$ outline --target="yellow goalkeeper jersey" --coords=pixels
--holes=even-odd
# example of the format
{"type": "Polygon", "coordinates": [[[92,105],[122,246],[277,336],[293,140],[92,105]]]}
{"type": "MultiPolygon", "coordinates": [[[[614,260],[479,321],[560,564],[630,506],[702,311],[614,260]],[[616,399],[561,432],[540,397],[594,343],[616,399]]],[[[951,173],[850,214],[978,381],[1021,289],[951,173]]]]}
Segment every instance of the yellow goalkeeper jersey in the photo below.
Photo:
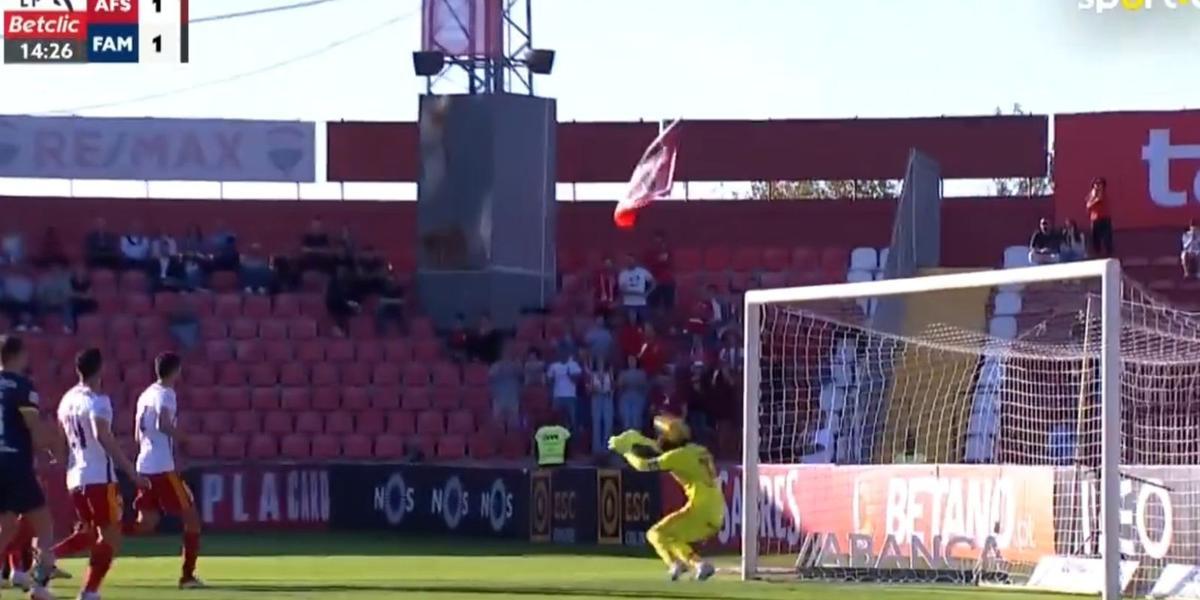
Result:
{"type": "Polygon", "coordinates": [[[706,512],[710,512],[716,515],[723,515],[725,504],[724,497],[719,487],[713,457],[707,449],[697,444],[688,444],[652,458],[643,458],[627,453],[626,458],[635,469],[649,471],[653,470],[669,472],[682,487],[690,504],[706,512]]]}

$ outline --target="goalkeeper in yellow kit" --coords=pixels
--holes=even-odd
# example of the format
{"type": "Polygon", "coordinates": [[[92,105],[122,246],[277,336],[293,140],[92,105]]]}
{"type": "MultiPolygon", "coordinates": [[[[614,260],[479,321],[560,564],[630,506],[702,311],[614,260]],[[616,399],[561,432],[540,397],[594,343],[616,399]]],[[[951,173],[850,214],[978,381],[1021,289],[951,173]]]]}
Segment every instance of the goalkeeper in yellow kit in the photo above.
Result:
{"type": "Polygon", "coordinates": [[[664,471],[670,473],[683,488],[688,501],[682,508],[666,516],[647,530],[647,540],[668,567],[671,579],[676,580],[692,567],[696,569],[695,578],[703,582],[715,573],[714,567],[695,552],[690,545],[715,535],[723,525],[725,501],[718,484],[712,454],[703,447],[690,441],[690,432],[686,424],[676,417],[658,416],[653,420],[658,440],[652,440],[632,429],[609,439],[609,448],[623,456],[632,467],[640,471],[664,471]]]}

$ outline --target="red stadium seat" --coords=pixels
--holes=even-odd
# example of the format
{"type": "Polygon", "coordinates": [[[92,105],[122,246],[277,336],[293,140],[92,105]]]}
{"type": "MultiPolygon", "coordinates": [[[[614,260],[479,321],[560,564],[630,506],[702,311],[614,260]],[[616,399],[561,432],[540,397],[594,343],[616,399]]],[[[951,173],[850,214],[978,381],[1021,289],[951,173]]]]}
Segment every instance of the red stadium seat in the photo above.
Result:
{"type": "Polygon", "coordinates": [[[466,457],[466,441],[464,437],[460,435],[446,435],[439,438],[437,444],[437,451],[436,458],[440,460],[460,460],[466,457]]]}
{"type": "Polygon", "coordinates": [[[209,434],[218,435],[231,432],[232,418],[230,412],[223,411],[211,411],[203,413],[203,418],[202,431],[209,434]]]}
{"type": "Polygon", "coordinates": [[[785,248],[773,247],[764,249],[763,260],[763,269],[769,272],[783,272],[788,270],[790,266],[790,257],[788,252],[785,248]]]}
{"type": "Polygon", "coordinates": [[[227,340],[213,340],[205,343],[205,358],[207,362],[215,364],[227,363],[234,360],[233,347],[227,340]]]}
{"type": "Polygon", "coordinates": [[[256,339],[246,339],[235,342],[234,347],[234,355],[236,360],[247,363],[258,362],[264,360],[264,354],[263,343],[256,339]]]}
{"type": "Polygon", "coordinates": [[[341,455],[343,458],[360,460],[369,458],[373,455],[372,437],[367,435],[359,434],[351,434],[342,437],[341,442],[342,451],[341,455]]]}
{"type": "Polygon", "coordinates": [[[419,363],[410,363],[404,370],[403,382],[406,387],[424,387],[429,385],[430,381],[430,374],[429,369],[425,364],[419,363]]]}
{"type": "Polygon", "coordinates": [[[311,441],[309,436],[301,434],[289,434],[282,437],[280,445],[280,456],[283,458],[299,460],[307,459],[311,457],[311,441]]]}
{"type": "Polygon", "coordinates": [[[791,266],[792,270],[802,272],[813,272],[821,270],[820,256],[815,249],[806,247],[797,247],[792,250],[791,261],[791,266]]]}
{"type": "Polygon", "coordinates": [[[444,414],[440,411],[431,409],[423,411],[417,415],[417,432],[421,435],[439,435],[445,432],[445,419],[444,414]]]}
{"type": "Polygon", "coordinates": [[[357,414],[354,420],[355,424],[355,432],[366,435],[376,435],[386,431],[387,422],[383,411],[372,409],[368,409],[357,414]]]}
{"type": "Polygon", "coordinates": [[[406,458],[407,453],[404,438],[398,435],[384,434],[376,437],[374,441],[373,456],[378,459],[391,460],[406,458]]]}
{"type": "Polygon", "coordinates": [[[436,437],[429,435],[416,435],[409,437],[406,441],[406,447],[408,451],[417,453],[424,458],[431,459],[435,458],[436,454],[436,437]]]}
{"type": "Polygon", "coordinates": [[[383,346],[380,342],[373,340],[356,340],[355,354],[358,361],[368,364],[378,363],[384,361],[384,351],[383,346]]]}
{"type": "Polygon", "coordinates": [[[432,320],[427,317],[414,317],[410,323],[410,331],[412,336],[418,340],[429,340],[437,338],[432,320]]]}
{"type": "Polygon", "coordinates": [[[294,354],[294,349],[292,343],[286,340],[272,340],[263,342],[264,358],[265,361],[275,364],[281,364],[293,360],[294,354]]]}
{"type": "Polygon", "coordinates": [[[411,344],[403,340],[390,340],[384,342],[383,346],[385,359],[389,362],[396,363],[404,363],[412,360],[412,349],[411,344]]]}
{"type": "Polygon", "coordinates": [[[386,431],[390,434],[402,436],[408,436],[416,433],[416,425],[414,413],[410,411],[402,410],[398,411],[392,411],[388,413],[386,421],[386,431]]]}
{"type": "Polygon", "coordinates": [[[422,410],[432,406],[432,402],[429,388],[405,388],[403,392],[401,403],[401,407],[406,410],[422,410]]]}
{"type": "Polygon", "coordinates": [[[376,364],[371,375],[371,382],[377,386],[396,386],[401,382],[400,370],[396,365],[389,363],[380,363],[376,364]]]}
{"type": "Polygon", "coordinates": [[[317,325],[314,319],[307,317],[294,317],[288,323],[288,338],[295,340],[311,340],[316,338],[317,332],[317,325]]]}
{"type": "Polygon", "coordinates": [[[414,360],[425,362],[427,363],[435,361],[441,358],[442,350],[442,341],[434,339],[424,339],[415,341],[413,348],[413,356],[414,360]]]}
{"type": "Polygon", "coordinates": [[[285,411],[297,412],[310,409],[312,406],[312,393],[308,387],[286,387],[281,390],[280,397],[280,408],[285,411]]]}
{"type": "Polygon", "coordinates": [[[339,384],[339,378],[338,371],[336,366],[328,363],[319,363],[312,366],[311,381],[314,386],[334,386],[339,384]]]}
{"type": "Polygon", "coordinates": [[[155,380],[151,365],[142,362],[123,365],[121,379],[124,384],[138,393],[155,380]]]}
{"type": "Polygon", "coordinates": [[[325,360],[325,346],[321,341],[315,340],[311,340],[298,343],[293,342],[296,350],[296,359],[309,364],[321,362],[325,360]]]}
{"type": "Polygon", "coordinates": [[[524,317],[519,323],[516,332],[515,339],[527,342],[540,342],[543,338],[543,329],[541,320],[535,317],[524,317]]]}
{"type": "Polygon", "coordinates": [[[545,386],[528,386],[522,389],[521,396],[521,403],[523,410],[528,411],[544,410],[549,407],[550,401],[548,391],[545,386]]]}
{"type": "Polygon", "coordinates": [[[720,272],[729,270],[731,263],[731,257],[730,248],[723,246],[713,246],[705,249],[704,254],[704,258],[702,266],[703,270],[710,272],[720,272]]]}
{"type": "MultiPolygon", "coordinates": [[[[213,409],[217,407],[216,390],[211,387],[189,387],[188,391],[181,395],[182,401],[188,409],[203,410],[213,409]]],[[[196,367],[191,368],[193,371],[196,367]]],[[[185,373],[189,371],[185,369],[185,373]]]]}
{"type": "Polygon", "coordinates": [[[323,317],[327,314],[327,310],[325,306],[323,294],[319,293],[305,293],[298,296],[299,306],[302,315],[306,317],[316,318],[323,317]]]}
{"type": "Polygon", "coordinates": [[[340,410],[341,406],[341,401],[339,388],[333,386],[317,387],[313,391],[313,409],[320,411],[340,410]]]}
{"type": "Polygon", "coordinates": [[[314,435],[311,441],[311,455],[313,459],[327,460],[339,458],[341,455],[341,446],[340,439],[335,436],[326,434],[314,435]]]}
{"type": "Polygon", "coordinates": [[[281,435],[293,432],[293,422],[290,414],[280,411],[273,411],[266,414],[263,420],[263,432],[266,433],[281,435]]]}
{"type": "Polygon", "coordinates": [[[469,386],[478,387],[486,387],[489,383],[489,371],[487,365],[473,363],[466,366],[463,373],[464,383],[469,386]]]}
{"type": "Polygon", "coordinates": [[[127,293],[123,297],[123,309],[126,314],[138,317],[148,315],[153,313],[153,302],[150,296],[146,295],[145,288],[127,293]]]}
{"type": "Polygon", "coordinates": [[[218,407],[224,410],[241,410],[250,408],[250,400],[249,389],[243,386],[238,386],[234,387],[222,387],[218,388],[218,407]]]}
{"type": "Polygon", "coordinates": [[[351,413],[357,413],[370,408],[370,396],[366,387],[356,387],[344,387],[341,392],[342,402],[341,401],[342,409],[351,413]]]}
{"type": "Polygon", "coordinates": [[[309,384],[309,370],[304,364],[297,362],[290,362],[281,366],[279,380],[282,386],[305,386],[309,384]]]}
{"type": "Polygon", "coordinates": [[[105,337],[104,330],[104,324],[101,318],[97,315],[82,315],[77,319],[76,330],[77,335],[89,339],[101,339],[105,337]]]}
{"type": "Polygon", "coordinates": [[[732,270],[742,273],[749,273],[764,269],[763,249],[759,247],[751,246],[739,248],[735,250],[732,258],[731,265],[732,270]]]}
{"type": "Polygon", "coordinates": [[[137,338],[135,320],[131,317],[124,315],[118,315],[109,319],[108,324],[108,334],[112,339],[121,340],[132,340],[137,338]]]}
{"type": "Polygon", "coordinates": [[[358,362],[349,363],[341,365],[340,372],[340,381],[343,386],[368,386],[371,382],[371,373],[368,365],[358,362]]]}
{"type": "Polygon", "coordinates": [[[273,364],[267,363],[256,363],[249,366],[248,380],[250,385],[260,387],[274,386],[278,383],[279,377],[278,369],[273,364]]]}
{"type": "Polygon", "coordinates": [[[440,386],[444,387],[453,386],[458,386],[460,383],[460,370],[456,364],[444,361],[434,364],[432,371],[432,381],[434,386],[440,386]]]}
{"type": "Polygon", "coordinates": [[[401,405],[401,392],[399,386],[374,386],[368,389],[368,393],[371,407],[376,409],[385,410],[398,409],[401,405]]]}
{"type": "Polygon", "coordinates": [[[177,415],[178,428],[186,434],[195,434],[203,432],[204,422],[203,414],[194,410],[189,410],[186,412],[182,412],[177,415]]]}
{"type": "Polygon", "coordinates": [[[278,319],[267,318],[259,321],[259,336],[264,340],[269,340],[274,341],[287,339],[287,325],[285,321],[278,319]]]}
{"type": "Polygon", "coordinates": [[[461,397],[462,403],[462,407],[474,414],[482,416],[491,414],[491,403],[490,392],[489,388],[476,387],[463,389],[461,397]]]}
{"type": "Polygon", "coordinates": [[[468,450],[471,458],[478,460],[488,460],[494,458],[498,452],[499,440],[492,432],[480,432],[468,438],[468,450]]]}
{"type": "Polygon", "coordinates": [[[211,317],[207,317],[200,320],[200,338],[207,340],[224,340],[229,336],[228,327],[226,321],[211,317]]]}
{"type": "Polygon", "coordinates": [[[301,316],[300,303],[297,295],[289,293],[282,293],[275,296],[273,308],[273,316],[283,319],[301,316]]]}
{"type": "Polygon", "coordinates": [[[513,460],[527,458],[529,453],[528,448],[529,440],[526,434],[518,432],[514,432],[505,435],[501,440],[500,445],[500,455],[504,458],[513,460]]]}
{"type": "Polygon", "coordinates": [[[154,304],[155,312],[161,315],[168,315],[173,313],[178,307],[181,301],[181,295],[175,292],[157,292],[154,296],[154,304]]]}
{"type": "Polygon", "coordinates": [[[233,413],[232,432],[243,434],[257,434],[260,430],[261,426],[259,413],[252,410],[243,410],[233,413]]]}
{"type": "Polygon", "coordinates": [[[340,435],[352,433],[355,429],[354,418],[348,413],[339,411],[326,414],[324,418],[324,431],[327,433],[340,435]]]}
{"type": "Polygon", "coordinates": [[[699,249],[693,248],[680,248],[674,252],[674,266],[677,271],[683,273],[688,273],[700,270],[703,264],[703,254],[699,249]]]}
{"type": "Polygon", "coordinates": [[[821,255],[821,269],[828,273],[836,273],[844,275],[849,265],[850,252],[848,248],[842,247],[827,247],[822,250],[821,255]]]}
{"type": "Polygon", "coordinates": [[[244,366],[237,362],[221,364],[218,371],[217,380],[218,385],[225,386],[237,386],[244,385],[247,380],[247,375],[244,366]]]}
{"type": "Polygon", "coordinates": [[[436,387],[432,389],[431,395],[432,407],[446,411],[458,409],[461,405],[460,391],[458,387],[436,387]]]}
{"type": "Polygon", "coordinates": [[[217,436],[216,458],[224,460],[241,460],[245,458],[246,450],[246,440],[244,436],[231,433],[226,433],[217,436]]]}
{"type": "Polygon", "coordinates": [[[161,316],[153,315],[138,317],[135,324],[138,337],[144,339],[162,339],[169,335],[165,321],[161,316]]]}
{"type": "Polygon", "coordinates": [[[187,436],[185,445],[188,458],[197,459],[210,459],[214,457],[216,452],[214,439],[211,435],[201,434],[194,434],[187,436]]]}
{"type": "Polygon", "coordinates": [[[250,436],[248,446],[247,457],[254,460],[268,460],[277,458],[279,455],[279,440],[277,436],[269,434],[261,433],[250,436]]]}
{"type": "Polygon", "coordinates": [[[327,344],[326,349],[326,360],[336,363],[346,363],[355,361],[354,344],[351,340],[343,339],[334,340],[327,344]]]}
{"type": "Polygon", "coordinates": [[[359,315],[352,317],[349,321],[348,334],[351,338],[369,340],[374,338],[376,334],[376,329],[374,319],[366,315],[359,315]]]}
{"type": "Polygon", "coordinates": [[[245,295],[242,310],[243,315],[257,321],[271,316],[272,312],[271,300],[269,296],[251,295],[245,295]]]}
{"type": "Polygon", "coordinates": [[[241,294],[227,293],[222,293],[215,296],[214,307],[214,316],[220,318],[228,320],[234,319],[240,317],[242,312],[242,303],[243,299],[241,294]]]}
{"type": "Polygon", "coordinates": [[[465,410],[456,410],[448,415],[446,429],[448,433],[464,435],[475,433],[475,416],[471,413],[465,410]]]}
{"type": "Polygon", "coordinates": [[[273,386],[269,387],[256,387],[251,392],[251,408],[255,410],[262,411],[277,410],[281,408],[281,396],[279,388],[273,386]]]}
{"type": "Polygon", "coordinates": [[[235,294],[239,292],[239,283],[237,274],[231,271],[216,271],[209,276],[209,286],[214,292],[230,294],[235,294]]]}
{"type": "Polygon", "coordinates": [[[252,319],[244,317],[234,318],[230,325],[230,337],[239,340],[253,340],[258,338],[258,325],[256,321],[252,319]]]}
{"type": "MultiPolygon", "coordinates": [[[[136,336],[130,339],[125,339],[117,340],[113,352],[113,358],[117,361],[123,363],[135,363],[140,362],[144,359],[142,345],[136,336]]],[[[31,351],[30,359],[35,358],[31,351]]],[[[39,339],[37,338],[25,338],[28,340],[39,339]]],[[[26,342],[27,347],[29,342],[26,342]]]]}

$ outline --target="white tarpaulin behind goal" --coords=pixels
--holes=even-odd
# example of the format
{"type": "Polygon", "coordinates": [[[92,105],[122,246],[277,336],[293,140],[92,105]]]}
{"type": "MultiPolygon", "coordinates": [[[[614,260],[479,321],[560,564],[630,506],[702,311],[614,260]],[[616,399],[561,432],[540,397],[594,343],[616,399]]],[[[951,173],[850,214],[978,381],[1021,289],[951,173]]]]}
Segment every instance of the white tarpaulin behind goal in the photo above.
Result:
{"type": "MultiPolygon", "coordinates": [[[[1101,451],[1101,308],[1100,279],[1028,283],[1018,290],[1023,300],[1016,339],[993,339],[986,334],[996,287],[933,291],[904,295],[904,322],[899,336],[877,332],[864,325],[863,298],[806,302],[771,301],[759,304],[757,346],[748,349],[759,369],[757,456],[759,462],[757,571],[835,580],[1026,584],[1066,590],[1071,578],[1095,581],[1094,593],[1102,586],[1101,451]]],[[[1126,595],[1147,595],[1169,565],[1200,565],[1200,316],[1174,309],[1131,282],[1120,282],[1120,480],[1117,498],[1122,586],[1126,595]]],[[[735,491],[730,521],[741,523],[745,504],[735,491]]]]}

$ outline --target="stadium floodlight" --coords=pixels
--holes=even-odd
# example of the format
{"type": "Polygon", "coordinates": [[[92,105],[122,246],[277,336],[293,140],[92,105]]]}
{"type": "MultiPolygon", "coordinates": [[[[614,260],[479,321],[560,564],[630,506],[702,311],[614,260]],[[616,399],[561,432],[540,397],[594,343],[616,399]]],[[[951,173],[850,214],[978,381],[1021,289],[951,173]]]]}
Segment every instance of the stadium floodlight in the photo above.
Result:
{"type": "MultiPolygon", "coordinates": [[[[1160,406],[1162,420],[1140,427],[1135,416],[1122,431],[1122,406],[1129,415],[1170,394],[1155,392],[1149,383],[1174,373],[1183,386],[1200,356],[1200,321],[1157,300],[1123,277],[1116,259],[1014,269],[947,273],[889,280],[748,291],[744,300],[743,474],[734,489],[726,532],[736,542],[740,525],[742,577],[834,578],[840,581],[995,583],[1067,590],[1072,585],[1091,586],[1107,600],[1119,599],[1123,589],[1145,594],[1170,556],[1170,507],[1122,515],[1144,496],[1169,500],[1172,476],[1163,449],[1188,447],[1176,438],[1196,435],[1167,429],[1190,408],[1160,406]],[[1018,289],[1038,323],[1016,338],[989,335],[990,306],[997,291],[1012,294],[1018,289]],[[873,323],[863,309],[889,302],[899,306],[900,324],[873,323]],[[1132,462],[1127,473],[1118,469],[1121,459],[1132,462]]],[[[1177,474],[1181,482],[1193,478],[1194,470],[1177,474]]]]}
{"type": "Polygon", "coordinates": [[[436,76],[443,70],[446,61],[446,57],[444,53],[439,51],[417,51],[412,53],[414,70],[415,74],[422,77],[431,77],[436,76]]]}
{"type": "Polygon", "coordinates": [[[540,49],[530,49],[525,53],[524,60],[531,73],[541,75],[548,75],[552,73],[556,53],[554,50],[540,49]]]}

